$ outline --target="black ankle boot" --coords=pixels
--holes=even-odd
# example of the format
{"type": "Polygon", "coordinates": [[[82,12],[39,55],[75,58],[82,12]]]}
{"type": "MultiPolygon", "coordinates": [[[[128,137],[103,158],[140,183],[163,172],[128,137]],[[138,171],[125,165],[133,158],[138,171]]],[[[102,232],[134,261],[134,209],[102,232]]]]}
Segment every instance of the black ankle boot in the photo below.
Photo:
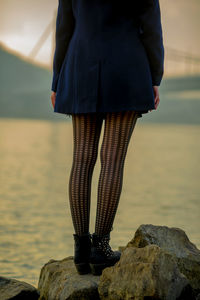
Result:
{"type": "Polygon", "coordinates": [[[91,271],[89,264],[90,253],[91,249],[91,234],[89,233],[88,233],[81,235],[73,234],[74,238],[74,263],[76,267],[77,271],[80,275],[90,273],[91,271]]]}
{"type": "Polygon", "coordinates": [[[93,275],[100,275],[102,274],[102,270],[107,267],[112,266],[120,259],[121,253],[120,251],[113,251],[110,246],[109,243],[110,237],[110,233],[102,236],[103,237],[98,236],[95,232],[91,235],[92,239],[92,243],[90,259],[90,263],[91,271],[93,275]]]}

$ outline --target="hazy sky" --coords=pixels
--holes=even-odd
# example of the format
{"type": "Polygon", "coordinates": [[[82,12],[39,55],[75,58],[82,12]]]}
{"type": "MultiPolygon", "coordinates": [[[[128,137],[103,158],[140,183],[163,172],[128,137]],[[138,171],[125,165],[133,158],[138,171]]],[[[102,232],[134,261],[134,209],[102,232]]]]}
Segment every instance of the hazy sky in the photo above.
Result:
{"type": "MultiPolygon", "coordinates": [[[[40,36],[53,17],[58,5],[58,0],[0,0],[0,40],[11,48],[15,49],[24,54],[28,55],[38,40],[40,36]]],[[[186,51],[200,56],[200,40],[199,36],[200,22],[200,0],[160,0],[162,22],[164,41],[165,45],[169,47],[186,51]]],[[[49,34],[49,37],[41,49],[36,58],[40,61],[48,63],[51,58],[52,40],[53,36],[49,34]]]]}

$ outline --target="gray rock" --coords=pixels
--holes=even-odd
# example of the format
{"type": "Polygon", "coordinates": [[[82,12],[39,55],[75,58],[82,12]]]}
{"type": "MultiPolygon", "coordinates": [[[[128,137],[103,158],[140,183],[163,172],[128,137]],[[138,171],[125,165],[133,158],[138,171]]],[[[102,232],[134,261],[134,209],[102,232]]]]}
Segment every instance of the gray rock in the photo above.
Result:
{"type": "Polygon", "coordinates": [[[100,278],[98,289],[100,297],[100,299],[119,300],[125,299],[127,300],[132,299],[136,300],[151,299],[163,299],[167,300],[186,299],[195,300],[192,289],[187,279],[179,270],[175,260],[172,255],[164,251],[163,249],[156,245],[148,245],[142,248],[128,247],[122,252],[120,260],[112,267],[104,269],[100,278]]]}
{"type": "Polygon", "coordinates": [[[29,284],[25,282],[0,276],[0,299],[3,300],[12,300],[10,299],[17,300],[34,300],[39,299],[39,294],[36,288],[29,284]]]}
{"type": "Polygon", "coordinates": [[[79,275],[76,270],[73,260],[73,256],[70,256],[62,260],[51,260],[46,264],[45,264],[41,270],[38,286],[38,290],[40,291],[40,300],[68,300],[66,299],[75,300],[99,300],[98,292],[98,288],[99,276],[94,276],[91,274],[79,275]]]}
{"type": "Polygon", "coordinates": [[[142,224],[136,231],[133,238],[127,245],[124,249],[127,247],[145,247],[146,245],[155,244],[157,245],[172,255],[175,259],[178,265],[180,271],[186,276],[195,292],[196,296],[200,291],[200,251],[189,239],[186,234],[182,229],[174,227],[161,226],[157,226],[150,224],[142,224]]]}

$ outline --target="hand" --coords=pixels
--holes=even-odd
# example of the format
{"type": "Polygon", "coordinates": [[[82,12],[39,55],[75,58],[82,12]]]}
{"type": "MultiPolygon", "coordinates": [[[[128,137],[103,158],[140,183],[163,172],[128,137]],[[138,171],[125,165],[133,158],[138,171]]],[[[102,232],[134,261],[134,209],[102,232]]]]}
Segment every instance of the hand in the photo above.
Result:
{"type": "MultiPolygon", "coordinates": [[[[155,109],[157,109],[157,107],[160,101],[159,92],[158,88],[160,87],[156,86],[153,86],[154,94],[155,109]]],[[[152,111],[151,109],[150,111],[152,111]]]]}
{"type": "Polygon", "coordinates": [[[54,109],[55,105],[56,97],[56,92],[52,91],[51,96],[51,101],[54,109]]]}

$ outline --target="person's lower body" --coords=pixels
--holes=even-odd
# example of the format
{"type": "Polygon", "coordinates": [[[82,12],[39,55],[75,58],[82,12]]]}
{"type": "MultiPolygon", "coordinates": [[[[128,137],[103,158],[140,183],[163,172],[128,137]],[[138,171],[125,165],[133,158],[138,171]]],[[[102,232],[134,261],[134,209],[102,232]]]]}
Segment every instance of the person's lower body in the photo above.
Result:
{"type": "Polygon", "coordinates": [[[69,187],[69,197],[72,220],[75,232],[74,236],[76,247],[75,264],[81,268],[87,273],[91,247],[93,252],[92,264],[96,266],[95,262],[103,266],[108,266],[102,262],[107,257],[112,257],[111,263],[118,261],[120,256],[118,251],[113,252],[108,243],[110,238],[110,232],[113,228],[113,223],[117,210],[122,189],[123,177],[124,163],[130,139],[138,117],[137,111],[124,111],[122,112],[109,112],[105,114],[97,113],[92,113],[72,114],[73,132],[74,147],[73,156],[73,162],[70,176],[69,187]],[[90,213],[91,189],[92,176],[98,153],[98,148],[100,135],[104,117],[105,121],[105,126],[102,144],[100,154],[101,168],[98,185],[98,192],[96,216],[95,231],[91,236],[89,231],[90,213]],[[99,254],[103,251],[105,255],[100,258],[99,254]],[[84,265],[84,259],[88,262],[84,265]],[[92,243],[89,241],[92,237],[92,243]]]}

